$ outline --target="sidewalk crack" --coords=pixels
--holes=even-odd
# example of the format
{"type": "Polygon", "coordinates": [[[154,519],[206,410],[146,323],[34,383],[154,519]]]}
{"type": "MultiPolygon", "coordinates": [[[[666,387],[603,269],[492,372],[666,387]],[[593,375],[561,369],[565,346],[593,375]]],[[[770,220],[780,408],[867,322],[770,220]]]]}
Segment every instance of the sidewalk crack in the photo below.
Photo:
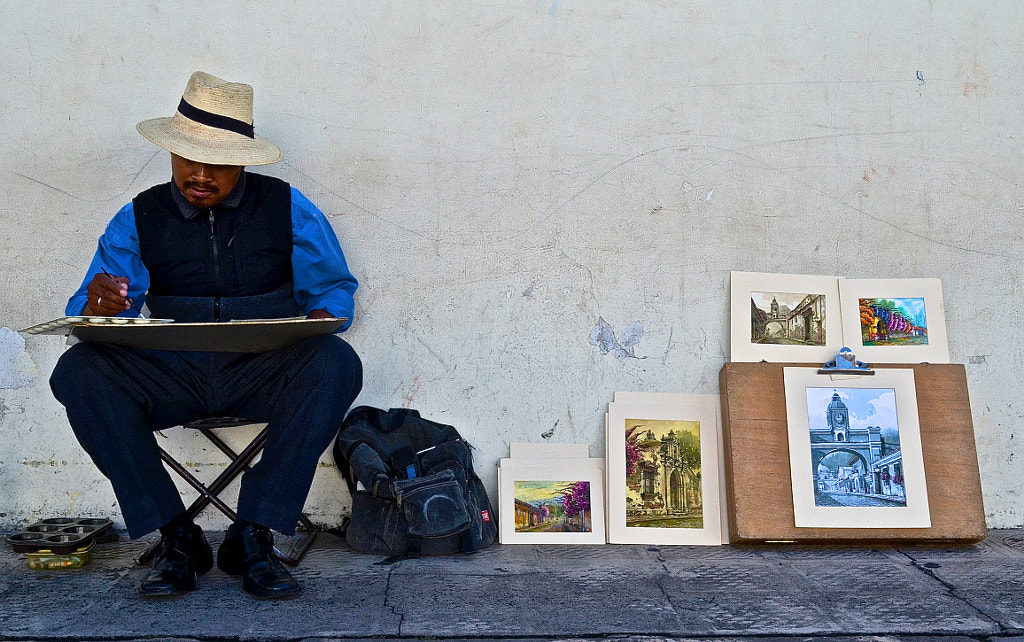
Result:
{"type": "Polygon", "coordinates": [[[396,563],[388,568],[388,571],[385,586],[383,604],[390,612],[398,617],[397,636],[403,636],[404,614],[396,603],[392,603],[392,579],[394,578],[396,569],[400,563],[396,563]]]}
{"type": "Polygon", "coordinates": [[[671,609],[673,616],[678,617],[679,612],[670,595],[665,586],[665,580],[670,576],[670,570],[667,561],[662,554],[661,549],[657,547],[650,547],[646,550],[656,554],[655,559],[661,564],[663,571],[657,578],[655,584],[662,595],[665,601],[671,609]]]}
{"type": "Polygon", "coordinates": [[[998,635],[1004,634],[1012,632],[998,620],[990,615],[980,606],[974,604],[967,598],[958,593],[957,587],[941,578],[933,569],[939,566],[931,566],[930,563],[923,563],[914,558],[909,552],[895,548],[894,552],[905,557],[911,564],[916,569],[934,580],[940,584],[946,589],[949,596],[963,603],[999,629],[998,635]]]}

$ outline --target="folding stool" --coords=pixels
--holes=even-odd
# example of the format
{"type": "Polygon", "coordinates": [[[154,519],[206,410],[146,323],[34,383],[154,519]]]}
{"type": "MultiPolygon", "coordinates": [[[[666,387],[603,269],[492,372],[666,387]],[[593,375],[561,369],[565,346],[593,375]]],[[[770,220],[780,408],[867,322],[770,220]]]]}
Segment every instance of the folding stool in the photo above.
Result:
{"type": "MultiPolygon", "coordinates": [[[[161,458],[166,465],[197,491],[199,495],[186,510],[189,517],[194,518],[205,508],[211,504],[233,521],[237,519],[237,514],[217,496],[236,478],[249,469],[249,465],[265,447],[268,435],[268,427],[264,427],[256,437],[240,452],[236,453],[214,433],[214,429],[242,426],[255,423],[248,419],[236,417],[215,417],[184,423],[182,428],[197,430],[226,455],[231,460],[227,467],[210,484],[204,484],[164,449],[159,446],[161,458]]],[[[274,554],[284,563],[294,566],[298,564],[317,535],[318,529],[304,514],[300,514],[295,536],[289,537],[275,536],[274,554]]],[[[136,560],[141,565],[147,564],[157,554],[162,541],[161,537],[136,560]]]]}

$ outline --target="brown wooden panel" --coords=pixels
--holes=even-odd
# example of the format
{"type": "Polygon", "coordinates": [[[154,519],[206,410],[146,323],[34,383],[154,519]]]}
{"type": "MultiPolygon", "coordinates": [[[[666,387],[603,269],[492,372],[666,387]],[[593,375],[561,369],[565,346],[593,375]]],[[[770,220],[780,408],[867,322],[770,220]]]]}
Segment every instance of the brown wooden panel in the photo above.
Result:
{"type": "Polygon", "coordinates": [[[725,448],[726,491],[728,503],[730,540],[733,544],[772,541],[871,541],[875,540],[976,542],[984,538],[986,532],[979,468],[964,366],[959,364],[884,364],[875,368],[908,368],[914,370],[931,525],[927,528],[870,529],[858,528],[799,528],[795,526],[790,468],[783,367],[816,367],[821,364],[726,363],[719,374],[725,448]]]}

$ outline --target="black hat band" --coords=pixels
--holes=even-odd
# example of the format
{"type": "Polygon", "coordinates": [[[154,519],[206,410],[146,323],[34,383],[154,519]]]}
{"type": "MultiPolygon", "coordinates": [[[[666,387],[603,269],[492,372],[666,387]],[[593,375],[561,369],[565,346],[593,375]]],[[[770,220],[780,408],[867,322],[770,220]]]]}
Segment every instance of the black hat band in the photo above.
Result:
{"type": "Polygon", "coordinates": [[[255,139],[253,126],[243,121],[206,111],[195,107],[182,98],[177,109],[182,116],[194,121],[211,127],[229,131],[255,139]]]}

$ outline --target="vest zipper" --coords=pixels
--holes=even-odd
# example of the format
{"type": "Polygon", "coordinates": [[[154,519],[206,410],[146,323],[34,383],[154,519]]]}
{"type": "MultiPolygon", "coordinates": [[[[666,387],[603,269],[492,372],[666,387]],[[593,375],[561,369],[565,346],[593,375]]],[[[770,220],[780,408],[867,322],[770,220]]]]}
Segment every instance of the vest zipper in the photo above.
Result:
{"type": "MultiPolygon", "coordinates": [[[[220,284],[221,280],[219,266],[219,254],[216,237],[214,212],[211,207],[208,211],[208,218],[210,229],[210,237],[213,259],[215,288],[215,292],[219,293],[221,290],[220,284]]],[[[214,299],[214,321],[220,321],[221,309],[221,297],[217,294],[214,299]]]]}

